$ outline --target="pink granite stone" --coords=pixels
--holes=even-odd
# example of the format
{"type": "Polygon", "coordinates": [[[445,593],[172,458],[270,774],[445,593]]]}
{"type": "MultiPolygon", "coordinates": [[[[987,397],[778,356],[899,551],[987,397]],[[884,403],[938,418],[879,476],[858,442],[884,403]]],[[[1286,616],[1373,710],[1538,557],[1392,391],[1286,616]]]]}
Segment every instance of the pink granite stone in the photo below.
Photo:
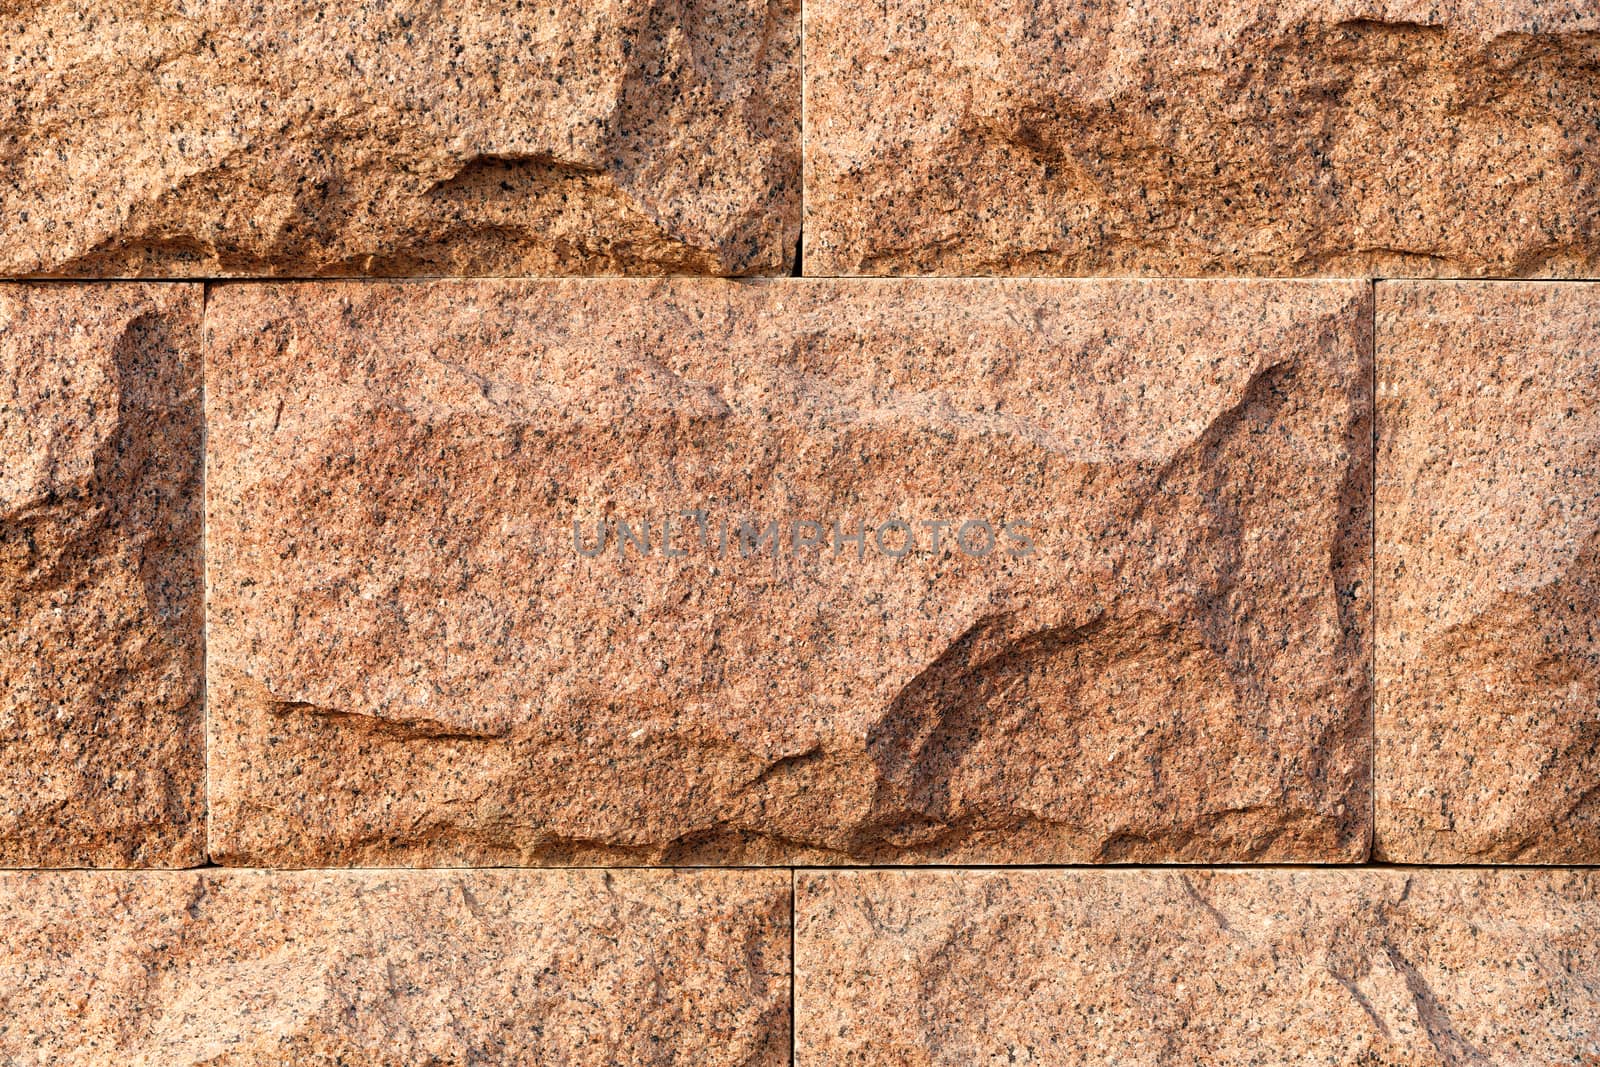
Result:
{"type": "Polygon", "coordinates": [[[812,274],[1593,276],[1600,269],[1600,6],[1588,0],[992,0],[810,0],[806,5],[805,269],[812,274]]]}
{"type": "Polygon", "coordinates": [[[790,878],[782,873],[634,871],[592,871],[45,873],[0,875],[0,1004],[0,1060],[15,1065],[210,1067],[410,1067],[414,1065],[523,1064],[778,1067],[789,1062],[790,878]]]}
{"type": "Polygon", "coordinates": [[[1600,875],[1593,871],[1343,870],[869,871],[802,872],[796,877],[796,1064],[800,1067],[965,1067],[972,1064],[1115,1064],[1121,1067],[1242,1067],[1345,1064],[1367,1067],[1539,1067],[1600,1064],[1600,875]]]}
{"type": "Polygon", "coordinates": [[[91,277],[124,276],[788,273],[800,230],[800,121],[799,4],[794,0],[563,0],[534,4],[457,0],[447,5],[406,0],[280,0],[270,3],[128,0],[0,2],[0,246],[0,274],[91,277]]]}
{"type": "Polygon", "coordinates": [[[0,806],[0,866],[183,866],[204,860],[201,322],[201,287],[169,284],[26,285],[0,284],[0,806]]]}
{"type": "Polygon", "coordinates": [[[1383,283],[1378,304],[1379,433],[1377,539],[1378,614],[1376,748],[1377,849],[1387,859],[1409,862],[1600,862],[1600,283],[1383,283]]]}
{"type": "Polygon", "coordinates": [[[223,285],[211,297],[208,332],[212,854],[230,864],[507,864],[870,861],[1361,860],[1369,837],[1370,291],[1357,283],[680,282],[223,285]]]}

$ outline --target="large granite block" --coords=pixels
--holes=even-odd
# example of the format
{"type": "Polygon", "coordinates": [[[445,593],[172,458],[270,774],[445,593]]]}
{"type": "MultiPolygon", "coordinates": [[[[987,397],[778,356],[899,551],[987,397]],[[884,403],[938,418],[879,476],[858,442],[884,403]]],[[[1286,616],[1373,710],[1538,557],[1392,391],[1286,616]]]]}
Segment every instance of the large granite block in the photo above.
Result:
{"type": "Polygon", "coordinates": [[[849,871],[796,876],[796,1061],[797,1065],[962,1067],[979,1063],[1175,1067],[1358,1064],[1368,1067],[1541,1067],[1600,1063],[1600,876],[1591,871],[1340,870],[849,871]]]}
{"type": "Polygon", "coordinates": [[[275,0],[269,4],[92,0],[0,5],[0,264],[0,275],[112,276],[786,273],[799,235],[800,161],[799,12],[796,0],[561,0],[536,4],[275,0]]]}
{"type": "Polygon", "coordinates": [[[811,0],[806,4],[806,271],[813,274],[1591,276],[1600,271],[1600,10],[1589,0],[1137,0],[970,0],[966,2],[811,0]]]}
{"type": "Polygon", "coordinates": [[[776,1067],[789,1063],[790,879],[786,872],[675,872],[593,871],[45,873],[0,875],[0,1058],[9,1064],[258,1067],[269,1064],[375,1067],[428,1064],[721,1065],[776,1067]]]}
{"type": "Polygon", "coordinates": [[[1376,751],[1377,848],[1385,858],[1415,862],[1600,862],[1600,285],[1580,283],[1383,283],[1378,302],[1377,676],[1376,751]]]}
{"type": "Polygon", "coordinates": [[[180,866],[204,859],[201,323],[202,293],[195,285],[26,285],[0,284],[0,798],[0,866],[180,866]]]}
{"type": "Polygon", "coordinates": [[[1361,860],[1369,839],[1370,291],[1360,283],[555,282],[221,286],[208,317],[212,849],[224,863],[292,864],[884,861],[1361,860]]]}

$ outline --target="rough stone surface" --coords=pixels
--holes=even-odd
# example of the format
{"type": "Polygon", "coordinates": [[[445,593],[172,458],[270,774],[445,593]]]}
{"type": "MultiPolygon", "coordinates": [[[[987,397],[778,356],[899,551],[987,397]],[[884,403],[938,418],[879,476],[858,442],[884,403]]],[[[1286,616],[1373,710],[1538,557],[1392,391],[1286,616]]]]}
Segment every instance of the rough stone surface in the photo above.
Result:
{"type": "Polygon", "coordinates": [[[670,1065],[770,1067],[788,1063],[790,888],[787,872],[209,872],[128,874],[92,872],[0,875],[0,1004],[0,1057],[8,1064],[70,1064],[76,1067],[256,1067],[267,1064],[357,1067],[463,1064],[670,1065]]]}
{"type": "Polygon", "coordinates": [[[806,6],[806,270],[814,274],[1161,274],[1578,276],[1600,273],[1600,11],[1591,0],[1147,0],[1102,4],[1082,0],[881,0],[810,0],[806,6]]]}
{"type": "Polygon", "coordinates": [[[724,862],[857,858],[896,860],[1360,860],[1369,840],[1370,291],[1363,283],[549,282],[221,286],[208,315],[212,851],[222,862],[274,864],[724,862]],[[914,524],[915,550],[900,559],[842,538],[895,519],[914,524]],[[993,548],[975,525],[962,550],[953,524],[933,552],[931,521],[1019,523],[993,548]],[[740,553],[736,524],[780,523],[781,552],[740,553]],[[822,547],[795,546],[795,520],[822,524],[822,547]],[[616,534],[652,525],[648,556],[616,534]],[[663,555],[662,524],[670,519],[681,559],[663,555]],[[683,511],[707,512],[704,543],[683,511]]]}
{"type": "Polygon", "coordinates": [[[186,285],[47,286],[0,284],[0,804],[0,865],[185,865],[203,860],[203,808],[200,317],[202,289],[186,285]]]}
{"type": "Polygon", "coordinates": [[[273,3],[125,0],[79,3],[0,0],[0,274],[95,276],[689,273],[786,273],[799,233],[799,20],[797,0],[558,0],[537,4],[280,0],[273,3]]]}
{"type": "Polygon", "coordinates": [[[1600,1064],[1600,876],[1591,871],[1230,871],[864,871],[798,874],[796,905],[796,1064],[813,1065],[1119,1064],[1170,1067],[1355,1064],[1373,1067],[1539,1066],[1600,1064]]]}
{"type": "Polygon", "coordinates": [[[1502,861],[1600,863],[1600,403],[1600,284],[1428,284],[1384,283],[1379,300],[1379,430],[1377,580],[1380,591],[1376,760],[1378,848],[1387,858],[1417,862],[1502,861]]]}

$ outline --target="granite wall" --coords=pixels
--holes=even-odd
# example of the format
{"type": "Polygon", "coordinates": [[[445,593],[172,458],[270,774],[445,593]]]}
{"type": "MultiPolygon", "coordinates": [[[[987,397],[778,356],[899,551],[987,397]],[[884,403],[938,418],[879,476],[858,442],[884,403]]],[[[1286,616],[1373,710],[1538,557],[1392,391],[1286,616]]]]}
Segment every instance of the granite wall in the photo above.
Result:
{"type": "Polygon", "coordinates": [[[1281,1065],[1600,1067],[1600,279],[1600,147],[1600,6],[1593,0],[958,0],[619,0],[432,4],[414,0],[0,0],[0,1016],[0,1063],[82,1065],[1281,1065]]]}

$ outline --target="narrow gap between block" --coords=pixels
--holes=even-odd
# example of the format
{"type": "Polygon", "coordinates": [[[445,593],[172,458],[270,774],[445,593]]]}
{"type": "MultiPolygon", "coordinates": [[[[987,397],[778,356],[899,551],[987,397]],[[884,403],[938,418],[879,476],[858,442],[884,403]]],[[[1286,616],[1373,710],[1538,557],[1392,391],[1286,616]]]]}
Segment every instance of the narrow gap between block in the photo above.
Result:
{"type": "MultiPolygon", "coordinates": [[[[909,281],[1099,283],[1122,282],[1169,283],[1175,282],[1318,283],[1364,281],[1370,284],[1397,282],[1421,284],[1480,283],[1502,285],[1592,285],[1600,283],[1600,275],[1560,278],[1547,277],[1479,276],[1251,275],[1185,275],[1163,274],[1075,275],[966,275],[948,274],[816,275],[785,274],[740,276],[747,281],[772,281],[801,276],[816,280],[880,283],[909,281]]],[[[665,279],[684,281],[726,281],[726,275],[666,273],[618,275],[547,274],[467,275],[273,275],[115,276],[71,278],[30,276],[0,276],[0,284],[81,286],[120,283],[157,284],[201,284],[206,286],[323,283],[385,283],[572,282],[576,281],[653,283],[665,279]]]]}
{"type": "Polygon", "coordinates": [[[97,867],[68,866],[3,868],[8,872],[155,874],[205,870],[283,873],[347,874],[446,874],[481,871],[536,875],[542,872],[615,872],[619,871],[705,873],[788,871],[795,878],[801,873],[869,872],[930,873],[1040,873],[1145,872],[1152,874],[1211,871],[1235,873],[1300,872],[1359,873],[1371,871],[1462,872],[1505,870],[1527,872],[1600,871],[1600,863],[1548,863],[1501,861],[1436,863],[1391,861],[1323,862],[1190,862],[1108,863],[1104,862],[1009,864],[998,863],[810,864],[776,867],[707,865],[616,864],[601,866],[519,866],[488,864],[437,866],[361,866],[219,863],[210,858],[203,864],[177,868],[97,867]]]}
{"type": "Polygon", "coordinates": [[[216,866],[211,850],[211,827],[212,795],[209,670],[210,638],[209,634],[211,581],[209,554],[208,505],[208,482],[209,430],[207,354],[209,305],[213,283],[202,282],[199,355],[200,361],[200,558],[202,573],[201,589],[202,593],[200,638],[201,644],[201,720],[203,755],[203,813],[202,824],[203,842],[202,853],[207,868],[216,866]]]}
{"type": "Polygon", "coordinates": [[[1376,776],[1378,681],[1376,670],[1376,651],[1379,638],[1377,623],[1379,606],[1376,559],[1378,524],[1377,470],[1379,441],[1378,432],[1378,341],[1376,312],[1380,281],[1375,278],[1369,285],[1369,401],[1370,408],[1369,501],[1370,538],[1369,542],[1370,586],[1368,666],[1369,683],[1369,817],[1367,856],[1369,864],[1376,859],[1376,776]]]}
{"type": "Polygon", "coordinates": [[[797,1033],[798,1008],[796,972],[797,968],[796,945],[797,905],[798,900],[797,887],[798,871],[790,867],[789,872],[790,904],[789,928],[789,1047],[791,1067],[798,1063],[797,1033]]]}

